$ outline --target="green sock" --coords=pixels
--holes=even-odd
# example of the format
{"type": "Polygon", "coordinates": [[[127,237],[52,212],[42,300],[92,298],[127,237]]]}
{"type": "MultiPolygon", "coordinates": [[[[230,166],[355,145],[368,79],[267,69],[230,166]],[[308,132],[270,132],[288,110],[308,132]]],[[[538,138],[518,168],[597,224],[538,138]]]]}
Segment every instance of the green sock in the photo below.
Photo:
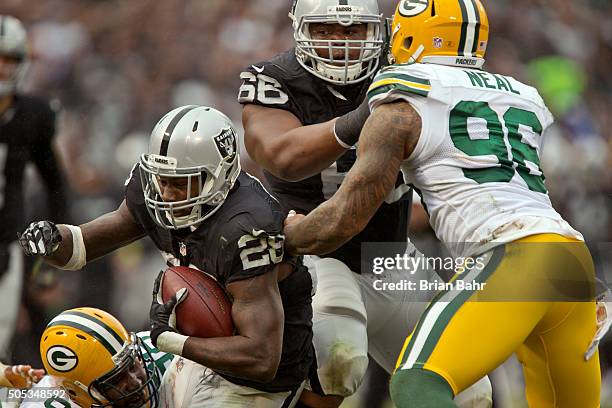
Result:
{"type": "Polygon", "coordinates": [[[391,397],[397,408],[458,408],[454,402],[452,389],[448,383],[442,377],[435,373],[424,369],[410,369],[406,370],[399,370],[391,377],[390,390],[391,397]]]}

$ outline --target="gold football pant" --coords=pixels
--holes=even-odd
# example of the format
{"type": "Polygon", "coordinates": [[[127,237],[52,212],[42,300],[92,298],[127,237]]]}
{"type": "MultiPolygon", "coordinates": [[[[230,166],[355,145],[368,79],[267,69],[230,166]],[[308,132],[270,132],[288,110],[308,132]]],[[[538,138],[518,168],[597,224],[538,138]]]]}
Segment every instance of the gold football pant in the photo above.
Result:
{"type": "Polygon", "coordinates": [[[486,283],[481,290],[448,290],[437,295],[422,316],[416,328],[406,341],[398,360],[396,370],[422,369],[434,372],[447,381],[455,395],[494,369],[515,352],[522,364],[526,383],[526,395],[530,407],[541,408],[556,407],[579,408],[594,408],[599,406],[601,376],[597,352],[589,361],[584,361],[584,354],[596,331],[595,303],[591,299],[594,274],[591,256],[585,244],[556,234],[538,234],[498,247],[484,255],[484,267],[471,269],[455,279],[467,282],[486,283]]]}

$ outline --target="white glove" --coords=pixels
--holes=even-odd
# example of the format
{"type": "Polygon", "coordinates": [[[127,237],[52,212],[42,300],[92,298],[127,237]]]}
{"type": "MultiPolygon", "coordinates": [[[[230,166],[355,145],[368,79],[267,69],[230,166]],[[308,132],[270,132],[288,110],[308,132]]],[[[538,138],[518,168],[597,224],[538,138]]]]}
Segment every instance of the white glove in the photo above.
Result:
{"type": "Polygon", "coordinates": [[[585,361],[588,361],[594,354],[597,349],[601,339],[606,335],[612,325],[612,292],[609,288],[596,297],[596,308],[597,330],[593,339],[589,345],[584,355],[585,361]]]}

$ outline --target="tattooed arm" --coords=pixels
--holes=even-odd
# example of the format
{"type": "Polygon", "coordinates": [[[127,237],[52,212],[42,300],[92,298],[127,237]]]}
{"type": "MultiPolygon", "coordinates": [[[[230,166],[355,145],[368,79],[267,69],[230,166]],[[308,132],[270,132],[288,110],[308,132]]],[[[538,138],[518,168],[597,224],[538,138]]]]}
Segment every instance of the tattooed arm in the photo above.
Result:
{"type": "Polygon", "coordinates": [[[337,249],[358,233],[365,227],[386,197],[395,185],[401,162],[411,154],[417,143],[421,130],[421,118],[408,102],[400,101],[381,105],[373,112],[363,128],[359,141],[357,160],[334,196],[322,204],[306,216],[296,216],[288,218],[285,224],[285,249],[292,254],[325,254],[337,249]]]}

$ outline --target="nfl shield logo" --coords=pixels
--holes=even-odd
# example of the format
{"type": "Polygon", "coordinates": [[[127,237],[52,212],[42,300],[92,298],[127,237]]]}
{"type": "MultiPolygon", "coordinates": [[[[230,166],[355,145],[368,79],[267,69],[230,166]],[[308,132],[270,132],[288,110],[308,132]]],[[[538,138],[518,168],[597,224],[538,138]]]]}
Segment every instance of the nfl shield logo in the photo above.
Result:
{"type": "Polygon", "coordinates": [[[182,256],[186,256],[187,254],[187,248],[186,246],[182,241],[179,246],[179,251],[182,256]]]}
{"type": "Polygon", "coordinates": [[[443,43],[443,39],[438,37],[434,37],[433,40],[433,46],[436,48],[441,48],[443,43]]]}

